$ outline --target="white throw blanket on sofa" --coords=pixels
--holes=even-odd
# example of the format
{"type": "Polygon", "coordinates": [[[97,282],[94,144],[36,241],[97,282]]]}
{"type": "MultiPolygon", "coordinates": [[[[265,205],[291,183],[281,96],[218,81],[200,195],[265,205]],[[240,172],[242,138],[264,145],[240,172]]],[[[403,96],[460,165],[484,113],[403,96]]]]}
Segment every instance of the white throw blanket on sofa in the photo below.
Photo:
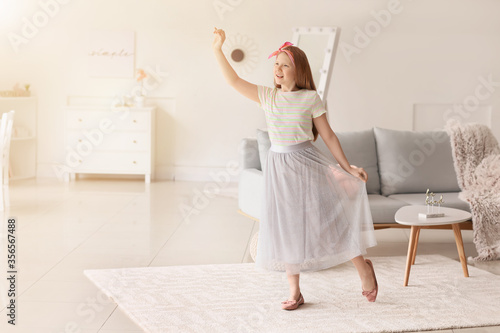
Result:
{"type": "Polygon", "coordinates": [[[450,121],[447,125],[447,130],[451,140],[454,163],[459,185],[462,191],[459,197],[470,204],[473,222],[474,242],[479,255],[473,260],[491,260],[500,259],[500,148],[496,139],[487,126],[476,124],[461,124],[456,121],[450,121]]]}

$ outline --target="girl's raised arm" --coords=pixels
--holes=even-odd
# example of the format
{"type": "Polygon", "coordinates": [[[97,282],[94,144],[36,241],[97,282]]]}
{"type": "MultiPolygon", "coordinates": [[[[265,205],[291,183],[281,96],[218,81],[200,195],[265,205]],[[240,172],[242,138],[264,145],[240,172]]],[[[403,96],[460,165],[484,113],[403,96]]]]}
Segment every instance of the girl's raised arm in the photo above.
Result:
{"type": "Polygon", "coordinates": [[[258,90],[257,85],[251,83],[247,81],[240,78],[231,66],[222,51],[222,46],[225,40],[225,32],[221,29],[215,28],[214,33],[213,49],[217,60],[223,74],[227,82],[240,93],[244,96],[260,104],[260,101],[258,95],[258,90]]]}

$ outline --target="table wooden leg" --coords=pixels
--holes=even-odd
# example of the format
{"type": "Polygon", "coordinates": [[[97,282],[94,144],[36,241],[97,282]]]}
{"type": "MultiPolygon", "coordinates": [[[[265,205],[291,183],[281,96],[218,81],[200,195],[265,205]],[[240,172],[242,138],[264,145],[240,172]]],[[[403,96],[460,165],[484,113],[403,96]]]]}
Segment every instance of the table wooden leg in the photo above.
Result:
{"type": "Polygon", "coordinates": [[[419,237],[421,229],[422,228],[418,228],[416,232],[416,237],[414,245],[414,249],[413,252],[411,265],[414,265],[415,263],[416,256],[418,245],[419,237]]]}
{"type": "Polygon", "coordinates": [[[464,274],[464,277],[469,277],[468,268],[463,245],[463,241],[459,224],[452,224],[453,229],[457,248],[460,260],[464,274]]]}
{"type": "Polygon", "coordinates": [[[409,243],[408,250],[406,267],[405,274],[404,282],[404,286],[407,286],[408,284],[409,277],[412,263],[414,250],[416,249],[415,243],[420,227],[416,226],[411,226],[411,230],[409,243]]]}

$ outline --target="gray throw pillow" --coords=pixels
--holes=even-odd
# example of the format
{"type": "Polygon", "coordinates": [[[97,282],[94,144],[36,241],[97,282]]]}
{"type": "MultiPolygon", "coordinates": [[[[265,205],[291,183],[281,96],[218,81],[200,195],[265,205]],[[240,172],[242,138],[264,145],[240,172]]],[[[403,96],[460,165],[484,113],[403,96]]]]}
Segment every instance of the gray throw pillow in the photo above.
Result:
{"type": "MultiPolygon", "coordinates": [[[[375,140],[373,130],[369,130],[352,132],[336,132],[339,141],[349,163],[356,166],[364,168],[368,175],[368,180],[366,186],[368,194],[380,194],[380,180],[377,162],[377,154],[375,140]]],[[[319,135],[317,140],[314,144],[327,156],[332,156],[332,155],[325,143],[324,143],[319,135]]]]}
{"type": "Polygon", "coordinates": [[[260,170],[264,170],[264,167],[266,164],[268,152],[271,146],[271,143],[269,138],[268,131],[259,129],[257,129],[256,133],[258,145],[259,155],[261,166],[260,170]]]}
{"type": "Polygon", "coordinates": [[[460,191],[455,173],[449,136],[443,131],[416,132],[412,131],[401,131],[378,128],[374,128],[378,157],[382,194],[387,195],[403,193],[425,193],[428,188],[434,192],[456,192],[460,191]]]}

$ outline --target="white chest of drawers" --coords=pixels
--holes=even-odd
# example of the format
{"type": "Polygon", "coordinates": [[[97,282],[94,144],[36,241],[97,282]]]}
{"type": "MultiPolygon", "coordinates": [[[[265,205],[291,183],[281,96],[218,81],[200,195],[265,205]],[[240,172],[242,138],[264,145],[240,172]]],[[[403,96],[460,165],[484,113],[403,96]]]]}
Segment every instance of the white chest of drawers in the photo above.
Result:
{"type": "Polygon", "coordinates": [[[91,174],[137,174],[145,176],[145,182],[149,183],[154,174],[155,120],[155,107],[129,108],[125,107],[115,108],[79,106],[65,107],[65,145],[66,149],[65,164],[71,179],[74,179],[76,174],[80,173],[91,174]]]}

